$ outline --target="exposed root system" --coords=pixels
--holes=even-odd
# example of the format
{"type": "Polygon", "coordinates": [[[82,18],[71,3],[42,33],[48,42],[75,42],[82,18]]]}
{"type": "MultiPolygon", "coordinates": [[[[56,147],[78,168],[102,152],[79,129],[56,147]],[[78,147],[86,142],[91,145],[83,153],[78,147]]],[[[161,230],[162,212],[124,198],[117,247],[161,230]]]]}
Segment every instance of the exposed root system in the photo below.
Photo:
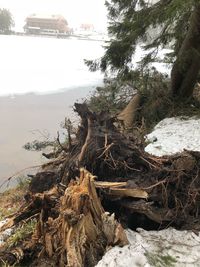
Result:
{"type": "Polygon", "coordinates": [[[175,156],[159,158],[152,156],[135,146],[134,138],[128,138],[117,130],[114,124],[114,120],[105,112],[98,114],[92,113],[85,104],[75,104],[75,108],[81,119],[81,123],[79,127],[75,138],[70,138],[70,145],[62,149],[49,163],[45,164],[40,172],[33,177],[30,186],[30,190],[26,196],[27,204],[1,227],[0,231],[19,224],[32,218],[37,218],[37,227],[32,236],[17,247],[1,248],[0,259],[11,264],[28,259],[32,261],[32,266],[94,266],[110,246],[119,245],[123,246],[128,242],[122,227],[154,229],[162,228],[172,225],[180,229],[186,229],[199,230],[200,176],[200,153],[188,151],[175,156]],[[114,212],[117,220],[113,217],[114,212]]]}

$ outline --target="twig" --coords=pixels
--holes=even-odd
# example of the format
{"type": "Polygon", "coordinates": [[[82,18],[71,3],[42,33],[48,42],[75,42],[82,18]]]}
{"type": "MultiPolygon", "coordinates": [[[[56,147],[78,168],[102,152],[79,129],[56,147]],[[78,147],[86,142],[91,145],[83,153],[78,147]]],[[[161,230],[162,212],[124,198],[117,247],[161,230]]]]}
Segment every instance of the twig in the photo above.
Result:
{"type": "Polygon", "coordinates": [[[112,143],[108,145],[104,150],[100,156],[98,156],[98,159],[102,157],[114,144],[115,143],[112,143]]]}
{"type": "Polygon", "coordinates": [[[170,159],[163,158],[159,158],[151,156],[148,158],[155,162],[161,165],[165,162],[168,162],[169,160],[170,159]]]}
{"type": "Polygon", "coordinates": [[[198,168],[197,173],[195,177],[191,182],[189,186],[191,188],[197,178],[198,178],[199,174],[199,170],[198,168]]]}
{"type": "Polygon", "coordinates": [[[70,119],[65,118],[65,128],[67,129],[68,139],[68,145],[70,151],[72,145],[72,141],[71,134],[72,124],[70,120],[70,119]]]}
{"type": "Polygon", "coordinates": [[[151,166],[155,168],[157,168],[159,167],[155,165],[145,159],[146,158],[141,157],[139,158],[146,162],[151,166]]]}
{"type": "Polygon", "coordinates": [[[141,170],[133,168],[128,165],[125,160],[123,162],[125,166],[126,167],[131,170],[141,172],[141,170]]]}
{"type": "Polygon", "coordinates": [[[158,182],[148,187],[142,188],[144,190],[148,190],[153,188],[157,186],[166,182],[168,181],[165,179],[163,180],[158,182]]]}
{"type": "Polygon", "coordinates": [[[39,216],[40,214],[40,212],[37,213],[26,219],[21,221],[21,222],[18,223],[26,223],[31,220],[39,216]]]}
{"type": "Polygon", "coordinates": [[[112,161],[115,168],[117,167],[117,165],[115,161],[112,156],[112,153],[110,151],[109,155],[110,153],[110,157],[112,161]]]}
{"type": "Polygon", "coordinates": [[[166,208],[168,208],[168,198],[167,189],[164,184],[163,182],[162,185],[162,195],[163,203],[166,208]]]}
{"type": "Polygon", "coordinates": [[[43,164],[39,165],[38,165],[27,167],[23,169],[22,169],[19,171],[15,173],[9,177],[5,179],[3,183],[0,185],[0,190],[2,188],[5,183],[6,185],[6,182],[8,182],[14,177],[25,171],[29,169],[38,168],[43,166],[43,164]]]}
{"type": "Polygon", "coordinates": [[[60,138],[59,131],[57,131],[57,139],[56,139],[58,143],[61,148],[61,149],[67,153],[68,153],[68,150],[60,143],[60,139],[58,138],[60,138]]]}
{"type": "Polygon", "coordinates": [[[108,134],[106,132],[105,137],[105,143],[104,147],[106,148],[107,147],[108,139],[108,134]]]}

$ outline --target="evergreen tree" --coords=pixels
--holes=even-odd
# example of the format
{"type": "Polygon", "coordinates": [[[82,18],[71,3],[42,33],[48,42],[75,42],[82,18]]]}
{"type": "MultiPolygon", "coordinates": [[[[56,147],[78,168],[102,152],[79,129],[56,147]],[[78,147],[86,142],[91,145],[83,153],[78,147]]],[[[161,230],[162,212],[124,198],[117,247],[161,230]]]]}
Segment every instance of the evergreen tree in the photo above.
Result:
{"type": "Polygon", "coordinates": [[[144,49],[148,51],[143,58],[141,62],[142,67],[147,66],[150,62],[155,61],[157,51],[167,47],[172,49],[172,52],[167,55],[166,59],[173,64],[171,75],[171,91],[173,96],[179,99],[186,99],[192,96],[194,86],[196,82],[200,68],[200,0],[114,0],[105,1],[108,9],[110,24],[108,28],[111,39],[106,48],[105,54],[102,58],[98,66],[104,71],[110,69],[118,72],[118,74],[127,74],[132,68],[132,58],[138,44],[142,44],[144,49]]]}
{"type": "Polygon", "coordinates": [[[11,29],[11,28],[14,24],[14,22],[11,14],[9,10],[5,9],[0,9],[0,33],[4,33],[2,34],[8,33],[11,29]]]}

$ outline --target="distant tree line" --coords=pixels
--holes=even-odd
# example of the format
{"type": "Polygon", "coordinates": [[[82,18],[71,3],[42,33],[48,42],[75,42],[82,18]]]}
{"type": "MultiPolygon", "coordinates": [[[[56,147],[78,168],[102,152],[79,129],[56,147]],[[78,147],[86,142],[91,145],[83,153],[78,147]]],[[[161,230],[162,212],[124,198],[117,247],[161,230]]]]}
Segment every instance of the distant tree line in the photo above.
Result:
{"type": "Polygon", "coordinates": [[[11,27],[14,26],[14,22],[11,12],[7,9],[0,9],[0,34],[9,34],[11,31],[11,27]]]}

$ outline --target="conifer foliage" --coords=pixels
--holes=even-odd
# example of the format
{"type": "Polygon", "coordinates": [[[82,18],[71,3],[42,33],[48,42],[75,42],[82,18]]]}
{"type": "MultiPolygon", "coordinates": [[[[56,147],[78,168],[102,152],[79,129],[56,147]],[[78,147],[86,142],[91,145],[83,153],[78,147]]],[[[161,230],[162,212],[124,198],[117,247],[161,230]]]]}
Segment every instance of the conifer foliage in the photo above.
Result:
{"type": "Polygon", "coordinates": [[[108,9],[109,19],[109,24],[108,31],[111,38],[106,47],[105,54],[101,59],[99,63],[99,68],[103,71],[110,69],[120,74],[128,74],[133,67],[132,59],[138,44],[143,47],[147,51],[142,59],[140,67],[148,66],[150,62],[155,61],[158,50],[165,48],[171,49],[171,52],[166,55],[165,60],[170,63],[173,63],[171,78],[171,90],[172,94],[175,98],[182,99],[188,98],[192,95],[194,86],[197,80],[200,67],[199,53],[200,53],[200,0],[107,0],[106,5],[108,9]]]}
{"type": "Polygon", "coordinates": [[[0,9],[0,34],[6,34],[10,32],[12,26],[14,26],[14,22],[12,16],[12,15],[8,9],[0,9]]]}

